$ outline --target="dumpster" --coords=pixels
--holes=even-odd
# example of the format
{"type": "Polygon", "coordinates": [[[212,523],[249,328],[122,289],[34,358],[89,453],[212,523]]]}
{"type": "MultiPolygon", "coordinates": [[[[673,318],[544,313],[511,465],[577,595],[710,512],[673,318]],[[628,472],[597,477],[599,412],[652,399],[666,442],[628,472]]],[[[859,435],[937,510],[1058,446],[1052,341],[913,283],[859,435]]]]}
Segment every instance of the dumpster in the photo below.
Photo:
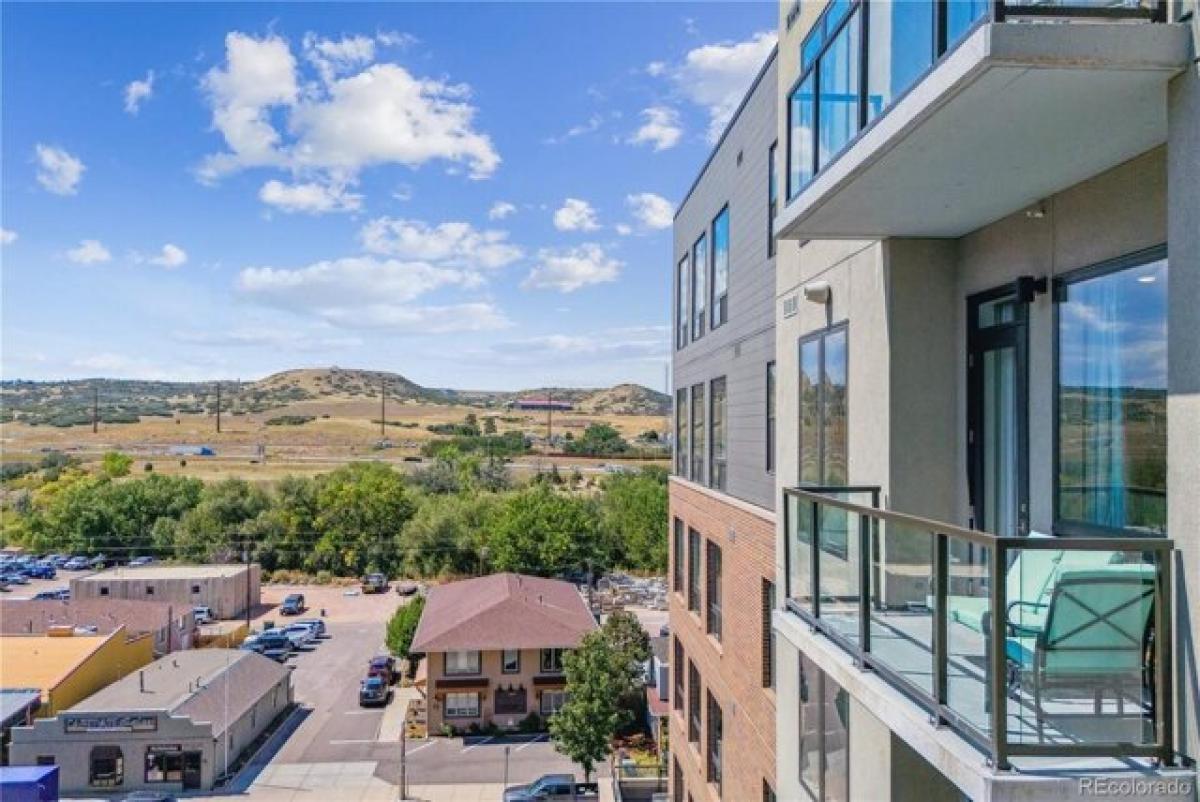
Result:
{"type": "Polygon", "coordinates": [[[59,770],[57,766],[0,766],[0,798],[6,802],[55,802],[59,799],[58,786],[59,770]]]}

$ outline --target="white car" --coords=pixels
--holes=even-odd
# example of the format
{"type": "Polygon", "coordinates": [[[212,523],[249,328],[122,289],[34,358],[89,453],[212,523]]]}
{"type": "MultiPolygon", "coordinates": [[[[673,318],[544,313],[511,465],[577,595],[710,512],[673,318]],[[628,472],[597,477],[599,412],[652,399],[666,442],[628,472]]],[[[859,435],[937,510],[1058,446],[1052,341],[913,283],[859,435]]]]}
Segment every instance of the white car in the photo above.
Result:
{"type": "Polygon", "coordinates": [[[312,628],[303,624],[292,624],[280,630],[297,648],[307,645],[315,638],[315,634],[312,628]]]}
{"type": "Polygon", "coordinates": [[[197,606],[193,608],[193,613],[196,624],[200,625],[212,623],[216,620],[212,610],[207,606],[197,606]]]}

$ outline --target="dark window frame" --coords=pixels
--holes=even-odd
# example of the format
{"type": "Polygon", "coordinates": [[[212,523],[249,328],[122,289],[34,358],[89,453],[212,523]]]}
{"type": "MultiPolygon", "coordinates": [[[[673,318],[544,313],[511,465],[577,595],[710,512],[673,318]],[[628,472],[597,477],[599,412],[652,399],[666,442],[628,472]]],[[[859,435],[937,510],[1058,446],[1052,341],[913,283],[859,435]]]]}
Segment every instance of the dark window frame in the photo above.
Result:
{"type": "Polygon", "coordinates": [[[96,744],[91,747],[88,757],[88,788],[118,788],[122,786],[125,778],[123,749],[119,745],[113,744],[96,744]],[[115,757],[102,757],[101,760],[112,761],[113,765],[112,779],[99,779],[96,772],[97,750],[110,750],[115,752],[115,757]]]}
{"type": "Polygon", "coordinates": [[[728,300],[732,267],[732,227],[730,206],[728,201],[713,218],[710,225],[709,240],[709,248],[712,254],[709,260],[711,264],[711,273],[708,288],[710,329],[715,330],[728,322],[728,300]],[[725,221],[725,291],[718,297],[716,287],[717,265],[717,223],[724,215],[725,221]]]}
{"type": "Polygon", "coordinates": [[[712,260],[709,239],[709,232],[705,231],[698,236],[692,246],[691,252],[690,305],[691,342],[695,342],[701,339],[707,330],[706,319],[708,298],[711,284],[711,268],[712,260]],[[704,264],[702,273],[697,267],[697,252],[702,245],[704,251],[703,257],[704,264]],[[697,284],[697,276],[703,276],[705,285],[700,292],[697,284]]]}
{"type": "Polygon", "coordinates": [[[562,674],[564,670],[563,658],[567,650],[563,648],[542,648],[539,653],[539,665],[540,673],[545,674],[562,674]]]}
{"type": "Polygon", "coordinates": [[[501,670],[501,674],[519,674],[521,670],[521,649],[503,649],[500,654],[501,670]],[[506,656],[507,652],[515,652],[516,656],[516,667],[511,669],[507,668],[506,656]]]}
{"type": "Polygon", "coordinates": [[[687,739],[689,743],[698,745],[700,741],[701,721],[701,712],[700,708],[701,702],[701,682],[699,672],[693,661],[689,659],[688,664],[688,681],[687,685],[688,701],[688,726],[687,739]]]}
{"type": "Polygon", "coordinates": [[[691,458],[691,439],[690,404],[689,387],[677,388],[675,403],[676,410],[674,446],[676,458],[675,463],[676,475],[685,478],[690,478],[691,458]]]}
{"type": "Polygon", "coordinates": [[[676,339],[676,350],[681,350],[690,342],[689,336],[691,329],[691,303],[690,299],[692,291],[691,266],[691,254],[689,250],[676,264],[676,280],[677,290],[675,314],[677,318],[676,339]]]}
{"type": "Polygon", "coordinates": [[[768,208],[767,231],[767,258],[773,258],[776,254],[776,243],[773,228],[773,224],[778,212],[779,190],[779,179],[777,167],[778,147],[778,139],[768,147],[768,208]]]}
{"type": "Polygon", "coordinates": [[[1165,243],[1059,274],[1053,279],[1052,362],[1052,527],[1054,535],[1065,537],[1133,537],[1157,538],[1168,537],[1168,533],[1159,534],[1130,529],[1114,528],[1060,517],[1060,371],[1061,367],[1060,338],[1060,309],[1063,290],[1072,284],[1112,274],[1160,260],[1167,260],[1168,292],[1170,284],[1170,265],[1167,247],[1165,243]]]}
{"type": "Polygon", "coordinates": [[[684,668],[687,662],[684,648],[679,638],[676,634],[673,638],[674,643],[673,662],[671,669],[673,677],[673,690],[672,695],[673,709],[683,712],[685,692],[684,673],[684,668]]]}
{"type": "Polygon", "coordinates": [[[765,404],[765,467],[768,474],[774,474],[776,467],[775,455],[777,435],[777,376],[776,361],[772,360],[766,363],[765,386],[766,399],[765,404]]]}
{"type": "Polygon", "coordinates": [[[443,675],[448,676],[478,676],[482,671],[482,656],[479,650],[451,650],[443,653],[443,675]],[[475,666],[474,670],[458,670],[450,671],[449,658],[451,651],[455,653],[473,653],[475,656],[475,666]]]}
{"type": "Polygon", "coordinates": [[[827,744],[829,706],[827,702],[827,683],[831,683],[833,687],[847,694],[847,713],[844,727],[846,734],[845,742],[841,747],[847,753],[844,768],[846,790],[850,788],[850,768],[853,757],[849,754],[851,743],[849,707],[850,700],[847,692],[806,656],[801,653],[798,668],[798,679],[800,686],[797,702],[800,714],[798,718],[800,752],[803,757],[806,731],[816,740],[818,761],[816,767],[817,788],[811,787],[805,776],[805,767],[802,761],[797,761],[798,777],[801,788],[813,799],[822,802],[828,798],[827,777],[830,769],[827,744]],[[806,726],[804,715],[805,705],[814,702],[810,707],[817,714],[816,726],[806,726]],[[811,670],[811,683],[805,682],[806,662],[811,670]]]}
{"type": "Polygon", "coordinates": [[[705,383],[701,382],[691,386],[689,394],[690,399],[689,412],[690,437],[689,442],[689,455],[691,462],[690,471],[688,479],[699,484],[705,484],[705,470],[708,447],[706,411],[707,400],[705,383]],[[697,421],[697,409],[700,414],[697,421]]]}
{"type": "MultiPolygon", "coordinates": [[[[819,342],[819,356],[820,378],[818,385],[819,428],[818,433],[818,463],[820,475],[817,482],[824,485],[830,483],[826,468],[826,429],[824,422],[826,415],[826,398],[824,377],[826,373],[826,340],[829,336],[844,332],[845,338],[845,363],[847,404],[845,416],[846,420],[846,452],[849,457],[849,438],[850,426],[848,398],[849,394],[850,362],[849,319],[828,325],[798,339],[797,350],[798,365],[797,382],[799,383],[803,368],[801,354],[804,346],[812,342],[819,342]]],[[[797,473],[802,476],[803,460],[803,401],[797,385],[799,404],[797,412],[797,473]]],[[[849,478],[849,467],[847,463],[847,485],[849,478]]]]}
{"type": "Polygon", "coordinates": [[[683,594],[685,586],[685,575],[684,564],[686,557],[686,528],[684,522],[678,517],[674,517],[672,531],[672,592],[683,594]]]}
{"type": "Polygon", "coordinates": [[[717,787],[718,798],[721,794],[723,789],[723,746],[724,734],[723,711],[719,703],[712,693],[711,688],[706,691],[706,731],[705,735],[706,749],[706,780],[717,787]]]}
{"type": "Polygon", "coordinates": [[[722,491],[726,490],[727,482],[728,448],[729,440],[728,393],[728,382],[726,377],[722,376],[710,380],[707,392],[707,420],[708,470],[707,483],[708,487],[722,491]],[[717,450],[716,412],[718,408],[715,389],[721,387],[721,416],[722,454],[718,459],[717,450]]]}
{"type": "Polygon", "coordinates": [[[761,644],[762,651],[761,664],[761,679],[763,688],[772,689],[775,685],[776,657],[775,638],[772,626],[772,615],[776,602],[776,591],[774,582],[765,577],[761,579],[760,594],[762,621],[761,644]]]}
{"type": "Polygon", "coordinates": [[[720,643],[722,639],[723,625],[723,612],[722,608],[723,596],[722,588],[723,578],[723,557],[720,545],[710,539],[705,539],[705,633],[720,643]]]}
{"type": "Polygon", "coordinates": [[[688,527],[688,570],[687,607],[689,611],[698,614],[700,609],[700,571],[701,549],[700,545],[701,535],[697,530],[688,527]]]}

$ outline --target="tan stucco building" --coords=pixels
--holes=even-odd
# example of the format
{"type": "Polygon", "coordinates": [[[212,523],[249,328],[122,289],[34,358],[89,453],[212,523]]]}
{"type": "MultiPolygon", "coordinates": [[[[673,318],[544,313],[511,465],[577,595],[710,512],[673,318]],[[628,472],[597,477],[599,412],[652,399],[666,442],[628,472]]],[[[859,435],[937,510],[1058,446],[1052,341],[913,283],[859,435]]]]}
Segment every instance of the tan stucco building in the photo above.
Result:
{"type": "Polygon", "coordinates": [[[71,596],[74,601],[89,599],[122,599],[164,602],[184,606],[208,606],[218,619],[231,619],[245,614],[247,603],[253,608],[260,602],[261,569],[257,564],[187,565],[156,564],[136,567],[119,567],[71,580],[71,596]]]}

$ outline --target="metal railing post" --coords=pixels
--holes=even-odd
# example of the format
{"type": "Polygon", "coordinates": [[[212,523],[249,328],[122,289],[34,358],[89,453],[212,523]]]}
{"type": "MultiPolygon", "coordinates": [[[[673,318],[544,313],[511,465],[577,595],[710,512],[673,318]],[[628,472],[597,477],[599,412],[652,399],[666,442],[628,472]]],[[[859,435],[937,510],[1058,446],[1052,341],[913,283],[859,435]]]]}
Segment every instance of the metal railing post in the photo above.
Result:
{"type": "Polygon", "coordinates": [[[818,502],[810,499],[811,541],[810,545],[811,561],[810,569],[813,613],[814,618],[820,619],[820,574],[819,551],[819,532],[818,528],[819,514],[818,502]]]}
{"type": "Polygon", "coordinates": [[[1173,688],[1172,651],[1172,615],[1171,552],[1159,552],[1155,554],[1156,566],[1155,617],[1155,629],[1154,646],[1155,650],[1154,707],[1156,718],[1156,745],[1160,751],[1160,761],[1165,766],[1174,765],[1174,702],[1171,692],[1173,688]]]}
{"type": "Polygon", "coordinates": [[[938,533],[935,539],[935,612],[934,647],[934,696],[937,706],[937,725],[945,724],[943,710],[948,704],[948,616],[949,576],[948,557],[949,551],[948,536],[938,533]]]}
{"type": "Polygon", "coordinates": [[[992,683],[989,689],[992,715],[992,761],[996,770],[1007,770],[1011,767],[1008,760],[1007,683],[1007,659],[1006,638],[1007,610],[1006,589],[1007,547],[1004,539],[997,539],[993,548],[992,560],[989,572],[991,617],[989,637],[991,642],[989,671],[992,683]]]}
{"type": "Polygon", "coordinates": [[[793,541],[791,525],[791,501],[793,497],[785,491],[783,499],[784,553],[784,600],[792,599],[791,573],[791,553],[793,546],[793,541]]]}
{"type": "MultiPolygon", "coordinates": [[[[871,612],[870,603],[871,575],[870,550],[871,540],[870,536],[872,520],[868,515],[859,514],[859,585],[860,647],[863,654],[869,654],[871,650],[870,643],[870,620],[871,612]]],[[[866,666],[865,660],[862,666],[866,666]]]]}

